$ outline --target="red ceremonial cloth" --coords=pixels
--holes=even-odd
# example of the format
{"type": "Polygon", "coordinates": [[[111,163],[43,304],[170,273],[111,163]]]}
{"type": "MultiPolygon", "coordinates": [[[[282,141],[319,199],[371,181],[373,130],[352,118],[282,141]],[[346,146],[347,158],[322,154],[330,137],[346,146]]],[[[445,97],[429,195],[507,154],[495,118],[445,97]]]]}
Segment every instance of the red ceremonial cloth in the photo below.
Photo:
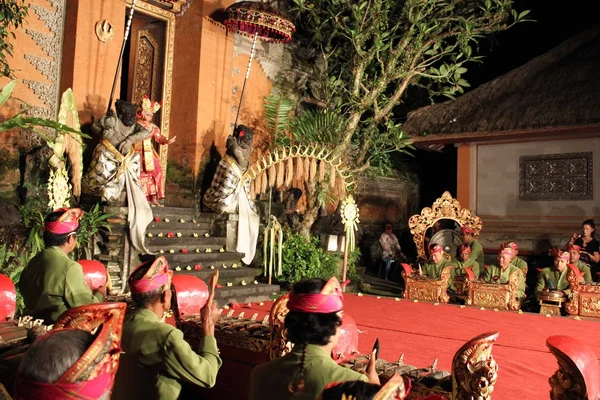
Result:
{"type": "MultiPolygon", "coordinates": [[[[414,303],[411,299],[396,301],[392,298],[356,295],[345,293],[344,298],[344,312],[354,318],[359,331],[359,351],[363,354],[369,354],[376,338],[381,341],[380,354],[382,359],[393,362],[403,353],[405,363],[419,367],[428,367],[438,358],[438,368],[450,371],[452,359],[456,351],[467,341],[484,332],[499,331],[499,336],[492,353],[499,366],[498,378],[493,395],[494,400],[526,399],[531,400],[547,400],[550,387],[547,381],[557,368],[557,362],[546,346],[546,338],[555,335],[573,336],[585,342],[600,356],[600,342],[594,339],[600,329],[600,322],[592,320],[576,320],[571,317],[547,317],[537,314],[487,310],[445,304],[435,305],[423,302],[414,303]]],[[[246,315],[259,312],[259,320],[267,314],[272,304],[266,301],[262,307],[254,303],[249,307],[245,306],[238,310],[246,315]]]]}
{"type": "Polygon", "coordinates": [[[28,400],[32,399],[41,400],[60,400],[64,399],[83,400],[96,400],[101,397],[110,390],[113,384],[114,375],[109,373],[105,373],[89,381],[71,384],[64,383],[60,384],[51,384],[32,381],[21,381],[17,380],[15,383],[15,400],[28,400]]]}

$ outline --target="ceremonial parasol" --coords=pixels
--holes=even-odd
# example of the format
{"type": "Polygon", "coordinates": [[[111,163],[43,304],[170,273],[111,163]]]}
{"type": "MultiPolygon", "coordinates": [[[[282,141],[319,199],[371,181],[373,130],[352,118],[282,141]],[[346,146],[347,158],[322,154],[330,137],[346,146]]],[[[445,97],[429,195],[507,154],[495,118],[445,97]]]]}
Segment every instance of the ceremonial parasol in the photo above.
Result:
{"type": "Polygon", "coordinates": [[[237,112],[234,126],[237,126],[244,94],[254,55],[256,43],[258,38],[266,42],[282,43],[286,43],[290,41],[295,28],[294,24],[290,21],[279,11],[274,9],[267,4],[259,2],[247,1],[242,1],[232,5],[226,9],[227,17],[225,24],[229,31],[253,38],[251,51],[237,112]]]}

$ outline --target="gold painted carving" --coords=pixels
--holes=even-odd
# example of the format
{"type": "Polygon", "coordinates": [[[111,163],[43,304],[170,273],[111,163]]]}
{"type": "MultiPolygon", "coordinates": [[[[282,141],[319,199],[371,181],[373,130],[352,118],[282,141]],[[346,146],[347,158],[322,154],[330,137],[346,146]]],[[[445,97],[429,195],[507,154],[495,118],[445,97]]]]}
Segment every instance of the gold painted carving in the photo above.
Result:
{"type": "Polygon", "coordinates": [[[586,284],[582,282],[581,274],[575,265],[569,265],[569,270],[567,273],[567,278],[571,292],[571,298],[565,305],[566,310],[569,315],[578,315],[588,317],[600,317],[600,286],[596,285],[586,284]]]}
{"type": "Polygon", "coordinates": [[[287,303],[290,297],[286,294],[277,299],[272,306],[270,312],[270,351],[269,355],[270,359],[274,359],[283,356],[291,351],[291,344],[287,338],[287,331],[284,325],[285,318],[289,311],[287,307],[287,303]]]}
{"type": "Polygon", "coordinates": [[[491,399],[494,388],[497,378],[498,366],[492,355],[492,348],[498,336],[498,332],[481,334],[463,345],[455,355],[452,364],[452,399],[459,400],[469,400],[473,399],[486,400],[491,399]]]}
{"type": "Polygon", "coordinates": [[[472,282],[468,280],[466,282],[468,289],[467,305],[489,308],[494,308],[512,310],[520,310],[520,299],[516,298],[519,284],[519,275],[520,271],[515,271],[509,278],[508,284],[494,284],[479,282],[472,282]]]}
{"type": "Polygon", "coordinates": [[[413,299],[436,302],[445,303],[449,302],[449,297],[447,293],[448,282],[451,274],[452,266],[446,266],[443,270],[439,280],[426,279],[408,276],[404,271],[402,273],[406,287],[404,295],[406,299],[413,299]]]}
{"type": "Polygon", "coordinates": [[[558,364],[558,370],[550,377],[549,382],[551,387],[550,394],[551,400],[591,399],[592,397],[588,396],[586,381],[580,369],[570,357],[559,348],[555,347],[547,340],[546,344],[549,348],[552,354],[556,357],[558,364]]]}
{"type": "Polygon", "coordinates": [[[113,25],[106,19],[102,21],[98,21],[95,26],[95,31],[96,35],[101,42],[107,43],[113,40],[115,35],[115,29],[113,25]]]}
{"type": "Polygon", "coordinates": [[[408,224],[420,258],[426,258],[424,243],[426,230],[432,227],[437,220],[444,219],[450,219],[455,221],[461,226],[468,226],[474,229],[475,233],[474,237],[477,238],[482,228],[482,222],[481,218],[475,215],[471,210],[462,208],[459,202],[450,195],[447,190],[443,195],[434,202],[431,208],[427,207],[423,208],[420,215],[413,215],[409,220],[408,224]]]}
{"type": "Polygon", "coordinates": [[[143,99],[144,95],[148,95],[151,99],[156,100],[159,98],[158,90],[160,86],[158,80],[160,50],[158,42],[153,36],[151,31],[145,30],[139,30],[138,32],[135,74],[134,78],[133,103],[137,104],[143,99]]]}

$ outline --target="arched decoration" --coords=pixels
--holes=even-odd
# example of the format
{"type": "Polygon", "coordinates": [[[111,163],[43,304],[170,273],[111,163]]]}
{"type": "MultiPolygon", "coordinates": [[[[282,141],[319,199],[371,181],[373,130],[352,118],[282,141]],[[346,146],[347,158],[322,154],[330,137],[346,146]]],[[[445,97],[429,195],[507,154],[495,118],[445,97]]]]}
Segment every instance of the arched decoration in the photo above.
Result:
{"type": "Polygon", "coordinates": [[[266,193],[269,188],[292,187],[294,182],[303,181],[312,181],[317,180],[322,183],[328,175],[330,189],[335,190],[341,199],[346,193],[354,191],[356,185],[356,181],[348,167],[344,164],[339,155],[329,148],[319,145],[309,144],[311,145],[289,146],[275,149],[261,157],[246,173],[244,179],[251,178],[251,193],[253,197],[257,194],[266,193]]]}
{"type": "Polygon", "coordinates": [[[420,215],[414,215],[409,219],[408,223],[419,257],[426,258],[425,243],[425,235],[428,229],[433,228],[436,222],[442,220],[446,219],[455,221],[460,227],[467,226],[475,230],[475,237],[477,239],[482,228],[482,222],[481,218],[475,215],[471,210],[463,208],[457,200],[456,201],[447,190],[443,195],[434,202],[431,208],[427,207],[422,210],[420,215]]]}

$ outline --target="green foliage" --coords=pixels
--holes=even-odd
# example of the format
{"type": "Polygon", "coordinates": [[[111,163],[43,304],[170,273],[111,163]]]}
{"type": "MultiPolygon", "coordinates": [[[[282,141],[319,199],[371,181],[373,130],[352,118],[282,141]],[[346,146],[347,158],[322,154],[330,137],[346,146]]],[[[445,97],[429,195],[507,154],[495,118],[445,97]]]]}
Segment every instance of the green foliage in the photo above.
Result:
{"type": "Polygon", "coordinates": [[[13,77],[13,70],[8,66],[7,56],[13,57],[13,45],[9,42],[9,38],[15,39],[15,35],[13,31],[23,25],[24,20],[28,14],[28,6],[25,5],[25,0],[2,0],[0,3],[0,76],[13,77]]]}
{"type": "Polygon", "coordinates": [[[93,255],[94,240],[97,234],[102,230],[110,232],[112,231],[107,219],[113,217],[113,214],[106,214],[102,212],[98,203],[96,203],[91,210],[85,212],[81,218],[77,235],[77,250],[75,255],[77,259],[91,259],[93,255]]]}
{"type": "Polygon", "coordinates": [[[284,240],[283,244],[282,257],[283,261],[282,268],[283,275],[278,278],[279,282],[291,286],[296,282],[302,279],[315,278],[329,279],[332,276],[337,276],[340,263],[339,257],[333,254],[324,251],[318,238],[314,237],[308,242],[303,236],[296,234],[288,234],[284,240]]]}
{"type": "Polygon", "coordinates": [[[340,140],[340,150],[349,157],[348,163],[358,172],[376,166],[382,173],[389,172],[391,153],[406,152],[410,147],[410,139],[403,134],[402,128],[396,121],[405,119],[406,115],[395,115],[400,104],[407,101],[408,87],[420,88],[428,92],[431,99],[440,95],[450,97],[463,93],[468,84],[464,77],[469,63],[480,62],[481,58],[476,53],[480,39],[490,34],[507,29],[517,23],[527,21],[528,10],[520,13],[512,9],[512,0],[438,0],[434,1],[412,0],[401,1],[393,0],[293,0],[290,13],[298,29],[294,40],[309,51],[297,53],[309,55],[298,61],[312,67],[311,76],[314,81],[310,94],[316,97],[316,102],[335,109],[347,122],[340,140]]]}
{"type": "MultiPolygon", "coordinates": [[[[53,141],[46,133],[38,129],[38,127],[47,128],[55,130],[58,132],[71,133],[77,134],[84,138],[90,138],[88,135],[84,134],[80,131],[58,122],[46,119],[34,117],[24,116],[28,111],[30,107],[26,103],[22,102],[25,106],[23,110],[14,116],[0,123],[0,133],[17,128],[31,130],[49,142],[53,141]]],[[[6,84],[0,93],[0,106],[6,102],[11,95],[16,85],[16,79],[6,84]]]]}
{"type": "MultiPolygon", "coordinates": [[[[19,207],[23,224],[29,231],[27,239],[25,243],[25,251],[30,254],[30,258],[34,256],[38,253],[43,250],[44,246],[43,235],[45,214],[46,215],[49,211],[47,204],[43,202],[40,196],[29,195],[25,204],[19,207]]],[[[28,191],[41,191],[40,187],[26,183],[25,186],[28,191]]]]}
{"type": "Polygon", "coordinates": [[[264,106],[265,112],[265,122],[271,134],[275,137],[284,136],[289,128],[290,119],[290,115],[293,109],[293,102],[289,99],[284,97],[279,94],[265,96],[264,106]]]}

